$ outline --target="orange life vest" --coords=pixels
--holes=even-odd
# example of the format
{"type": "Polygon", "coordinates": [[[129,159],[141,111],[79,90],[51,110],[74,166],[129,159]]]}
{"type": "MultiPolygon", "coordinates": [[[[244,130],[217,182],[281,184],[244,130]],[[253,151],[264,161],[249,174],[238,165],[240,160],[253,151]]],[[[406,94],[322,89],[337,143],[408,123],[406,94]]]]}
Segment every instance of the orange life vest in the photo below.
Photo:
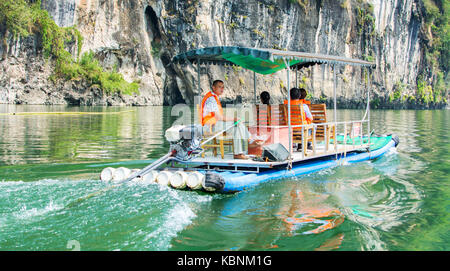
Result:
{"type": "MultiPolygon", "coordinates": [[[[300,112],[296,112],[297,114],[301,112],[302,112],[301,116],[302,122],[303,123],[293,123],[296,121],[291,120],[291,124],[294,125],[309,124],[313,123],[312,122],[312,120],[308,118],[306,118],[306,114],[304,111],[300,111],[300,112]]],[[[297,99],[295,100],[291,100],[291,105],[301,105],[302,107],[304,99],[297,99]]],[[[288,105],[288,101],[286,100],[284,100],[284,104],[288,105]]],[[[291,109],[291,113],[293,110],[294,109],[291,109]]],[[[309,102],[308,100],[307,102],[309,102]]]]}
{"type": "Polygon", "coordinates": [[[217,121],[216,117],[215,116],[215,112],[209,112],[207,115],[203,116],[203,111],[206,100],[211,97],[214,97],[218,106],[220,115],[224,116],[223,115],[223,110],[220,102],[217,95],[213,94],[213,92],[211,91],[207,93],[202,100],[199,113],[200,114],[200,118],[203,126],[206,124],[210,125],[214,125],[217,121]]]}
{"type": "MultiPolygon", "coordinates": [[[[291,105],[297,105],[301,104],[301,101],[298,99],[294,99],[296,100],[291,100],[291,105]]],[[[288,100],[284,100],[284,104],[288,105],[286,104],[288,104],[288,100]]]]}
{"type": "MultiPolygon", "coordinates": [[[[305,99],[300,99],[299,101],[304,104],[310,105],[311,103],[311,102],[305,99]]],[[[311,124],[312,123],[312,119],[307,118],[306,115],[305,113],[305,115],[307,124],[311,124]]]]}
{"type": "Polygon", "coordinates": [[[305,104],[311,104],[311,102],[307,100],[303,99],[300,99],[300,101],[301,101],[305,104]]]}

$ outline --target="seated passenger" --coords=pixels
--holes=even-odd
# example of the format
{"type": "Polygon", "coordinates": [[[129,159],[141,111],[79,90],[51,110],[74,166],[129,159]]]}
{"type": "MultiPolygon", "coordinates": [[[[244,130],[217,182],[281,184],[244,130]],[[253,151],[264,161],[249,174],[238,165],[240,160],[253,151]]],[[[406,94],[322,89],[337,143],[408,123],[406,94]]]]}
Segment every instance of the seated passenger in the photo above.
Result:
{"type": "Polygon", "coordinates": [[[269,92],[265,91],[263,91],[260,95],[261,103],[267,105],[271,104],[270,103],[270,96],[269,92]]]}
{"type": "MultiPolygon", "coordinates": [[[[303,124],[311,124],[313,119],[311,112],[309,109],[308,105],[305,103],[303,102],[305,101],[303,97],[303,99],[299,99],[302,97],[301,94],[301,89],[295,88],[290,89],[291,105],[298,105],[302,104],[304,110],[305,116],[302,116],[303,124]]],[[[284,104],[288,104],[288,100],[284,100],[284,104]]]]}
{"type": "MultiPolygon", "coordinates": [[[[303,107],[304,114],[301,115],[301,122],[303,125],[306,124],[311,124],[313,119],[312,115],[307,104],[303,103],[304,99],[302,100],[300,99],[301,95],[300,93],[300,89],[296,88],[292,88],[290,92],[291,101],[291,105],[302,105],[303,107]]],[[[297,144],[294,144],[294,148],[297,147],[298,152],[299,151],[301,150],[301,143],[296,146],[295,145],[297,144]]],[[[308,146],[307,147],[308,149],[312,149],[311,142],[308,142],[308,146]]],[[[296,121],[292,120],[291,119],[291,124],[294,125],[298,125],[298,123],[292,123],[296,121]]],[[[308,134],[311,135],[312,131],[308,129],[308,134]]],[[[287,99],[286,101],[285,99],[284,104],[288,104],[288,103],[287,99]]]]}
{"type": "Polygon", "coordinates": [[[301,88],[300,91],[300,100],[305,104],[311,104],[311,102],[307,100],[306,99],[307,95],[307,91],[303,88],[301,88]]]}
{"type": "Polygon", "coordinates": [[[257,124],[260,125],[270,125],[271,121],[270,102],[270,96],[269,92],[265,91],[263,91],[260,95],[260,100],[263,106],[257,105],[257,112],[256,110],[257,118],[257,124]]]}
{"type": "MultiPolygon", "coordinates": [[[[236,118],[227,118],[224,114],[221,104],[218,97],[223,94],[224,88],[224,83],[220,80],[215,80],[212,86],[212,90],[205,95],[201,102],[200,111],[201,121],[203,126],[210,125],[214,132],[219,132],[230,126],[235,124],[236,118]]],[[[244,153],[243,139],[248,139],[262,145],[264,141],[251,135],[243,123],[240,122],[232,128],[233,140],[233,145],[234,159],[249,159],[244,153]]]]}
{"type": "MultiPolygon", "coordinates": [[[[290,93],[289,91],[291,100],[290,101],[291,105],[296,105],[300,104],[299,98],[300,96],[299,89],[297,88],[291,88],[290,93]]],[[[288,100],[284,100],[284,104],[288,104],[288,100]]]]}

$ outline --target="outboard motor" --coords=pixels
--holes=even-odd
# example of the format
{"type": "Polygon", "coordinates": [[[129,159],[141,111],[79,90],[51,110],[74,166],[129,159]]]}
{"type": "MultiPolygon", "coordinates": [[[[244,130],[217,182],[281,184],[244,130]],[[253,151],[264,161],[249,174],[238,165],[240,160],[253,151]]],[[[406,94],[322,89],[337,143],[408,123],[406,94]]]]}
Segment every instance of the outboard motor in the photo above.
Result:
{"type": "Polygon", "coordinates": [[[203,138],[203,127],[200,125],[175,125],[166,130],[165,135],[166,139],[170,142],[170,151],[176,150],[175,158],[185,161],[189,160],[192,156],[201,152],[201,141],[203,138]]]}

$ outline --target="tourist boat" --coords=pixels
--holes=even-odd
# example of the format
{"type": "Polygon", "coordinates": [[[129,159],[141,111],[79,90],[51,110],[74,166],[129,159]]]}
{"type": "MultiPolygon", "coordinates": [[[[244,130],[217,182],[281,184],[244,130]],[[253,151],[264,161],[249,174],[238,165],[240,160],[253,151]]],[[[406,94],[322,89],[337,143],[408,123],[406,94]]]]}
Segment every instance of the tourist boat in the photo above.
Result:
{"type": "Polygon", "coordinates": [[[221,138],[223,131],[207,138],[202,130],[197,138],[182,141],[184,132],[193,135],[199,128],[174,127],[166,131],[166,137],[171,143],[171,149],[168,154],[162,157],[147,167],[132,174],[128,171],[109,168],[102,171],[101,179],[106,180],[114,179],[120,183],[132,180],[154,182],[180,189],[211,191],[224,193],[241,191],[265,182],[301,175],[345,164],[375,159],[397,147],[399,140],[395,135],[376,135],[370,128],[370,93],[366,86],[367,102],[364,117],[360,120],[337,121],[336,100],[336,69],[343,65],[359,66],[363,74],[376,65],[367,61],[327,55],[270,49],[250,48],[231,46],[219,46],[192,50],[175,56],[172,60],[172,65],[190,65],[197,70],[198,87],[200,92],[200,76],[201,66],[208,65],[236,66],[253,71],[255,104],[252,109],[256,116],[256,123],[247,125],[250,132],[267,136],[266,146],[248,144],[248,153],[256,159],[234,159],[232,153],[224,153],[225,139],[221,138]],[[334,81],[333,92],[334,101],[333,122],[327,119],[328,112],[325,104],[313,104],[309,106],[314,119],[312,124],[295,123],[295,119],[301,118],[302,106],[291,105],[290,95],[286,95],[287,104],[257,105],[256,73],[266,75],[285,70],[287,75],[287,89],[291,89],[291,73],[295,71],[297,86],[298,82],[298,70],[313,65],[327,65],[332,69],[334,81]],[[213,149],[213,155],[205,155],[205,149],[213,149]],[[294,142],[302,146],[298,151],[293,148],[294,142]],[[309,143],[312,149],[306,148],[309,143]]]}

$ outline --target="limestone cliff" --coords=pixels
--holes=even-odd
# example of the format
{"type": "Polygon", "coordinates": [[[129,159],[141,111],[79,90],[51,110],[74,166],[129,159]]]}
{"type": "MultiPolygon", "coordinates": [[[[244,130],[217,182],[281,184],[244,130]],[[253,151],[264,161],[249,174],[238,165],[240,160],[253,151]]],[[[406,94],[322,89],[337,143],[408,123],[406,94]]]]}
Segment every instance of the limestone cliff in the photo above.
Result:
{"type": "MultiPolygon", "coordinates": [[[[392,100],[392,94],[401,88],[401,97],[412,97],[416,94],[418,76],[425,75],[425,81],[431,85],[434,76],[424,60],[423,9],[420,0],[340,0],[225,0],[165,0],[161,1],[137,0],[43,0],[42,5],[51,15],[59,26],[64,27],[75,25],[84,38],[82,52],[93,51],[105,68],[117,68],[127,81],[138,80],[140,84],[139,95],[130,96],[117,94],[107,97],[99,89],[77,81],[64,81],[50,82],[47,78],[51,74],[52,64],[42,58],[38,47],[39,40],[37,36],[24,39],[9,39],[8,49],[0,44],[0,54],[7,49],[8,58],[0,62],[2,71],[0,78],[0,103],[45,103],[161,105],[183,102],[192,104],[195,96],[207,90],[214,79],[224,79],[226,87],[224,101],[233,101],[238,94],[245,102],[253,99],[253,72],[210,65],[202,69],[201,80],[201,91],[197,90],[196,74],[193,67],[172,66],[170,59],[179,52],[201,47],[223,45],[282,49],[336,55],[375,61],[377,66],[366,75],[362,74],[360,68],[338,67],[337,91],[341,105],[347,107],[363,107],[366,100],[363,92],[369,87],[375,106],[389,105],[392,100]]],[[[300,71],[297,81],[308,89],[316,101],[328,101],[332,96],[333,84],[331,67],[322,65],[300,71]]],[[[257,75],[257,92],[268,90],[276,102],[286,95],[286,72],[280,72],[274,75],[265,76],[257,75]]],[[[292,76],[291,86],[295,85],[296,77],[292,76]]]]}

